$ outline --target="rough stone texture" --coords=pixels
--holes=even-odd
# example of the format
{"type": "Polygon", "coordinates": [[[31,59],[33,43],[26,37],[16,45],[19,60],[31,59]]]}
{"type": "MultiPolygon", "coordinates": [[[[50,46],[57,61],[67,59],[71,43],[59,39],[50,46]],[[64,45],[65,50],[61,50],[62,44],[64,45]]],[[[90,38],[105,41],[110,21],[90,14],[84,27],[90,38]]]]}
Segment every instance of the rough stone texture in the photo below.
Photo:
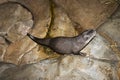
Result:
{"type": "Polygon", "coordinates": [[[5,35],[6,38],[11,42],[15,42],[17,40],[21,39],[25,36],[28,31],[29,28],[32,27],[33,21],[31,20],[32,18],[31,13],[29,12],[21,6],[17,4],[14,4],[9,3],[5,4],[2,4],[0,7],[0,13],[5,15],[1,15],[0,20],[0,31],[1,35],[5,35]],[[21,14],[22,13],[24,14],[21,14]]]}
{"type": "MultiPolygon", "coordinates": [[[[0,13],[5,15],[1,15],[0,20],[0,34],[3,35],[7,34],[10,29],[14,26],[16,22],[19,22],[20,17],[19,19],[20,16],[22,17],[20,18],[24,20],[22,16],[22,15],[19,14],[22,12],[25,12],[24,8],[22,6],[15,4],[7,3],[9,4],[4,4],[0,5],[0,13]]],[[[29,18],[30,15],[30,13],[27,17],[26,15],[27,18],[25,19],[29,20],[30,16],[29,18]]],[[[25,14],[26,13],[22,14],[25,15],[25,14]]]]}
{"type": "Polygon", "coordinates": [[[13,64],[2,62],[0,62],[0,74],[1,76],[3,72],[7,69],[14,67],[17,67],[13,64]]]}
{"type": "MultiPolygon", "coordinates": [[[[1,16],[0,19],[1,20],[0,23],[0,32],[1,38],[4,38],[4,46],[2,43],[0,44],[1,48],[0,49],[2,50],[0,54],[1,54],[1,59],[2,57],[1,61],[2,59],[3,61],[3,56],[5,61],[6,60],[7,62],[6,58],[8,57],[8,61],[9,60],[10,56],[7,56],[8,55],[12,53],[10,52],[15,52],[15,51],[17,52],[12,54],[13,55],[16,54],[16,56],[12,57],[14,56],[12,56],[11,59],[13,59],[13,61],[18,61],[13,58],[20,54],[17,54],[19,52],[14,48],[17,48],[18,45],[20,48],[21,43],[20,45],[19,40],[26,36],[26,34],[28,31],[30,27],[32,27],[33,22],[32,20],[31,13],[29,12],[21,6],[17,4],[10,3],[6,3],[1,5],[0,6],[0,13],[5,14],[1,16]],[[16,44],[16,40],[18,43],[14,46],[12,48],[11,50],[11,44],[12,46],[15,42],[16,44]],[[8,47],[6,52],[6,43],[8,43],[9,47],[8,47]]],[[[25,42],[27,40],[24,40],[24,44],[25,42]]],[[[25,43],[24,45],[26,45],[25,43]]]]}
{"type": "MultiPolygon", "coordinates": [[[[82,52],[87,53],[89,57],[88,58],[90,61],[90,63],[94,63],[93,59],[94,60],[96,61],[94,62],[98,61],[102,62],[109,63],[113,72],[106,73],[107,71],[107,70],[103,72],[111,78],[105,79],[108,80],[119,80],[117,70],[118,72],[118,67],[115,66],[117,65],[118,66],[119,61],[120,63],[120,58],[117,54],[116,56],[116,52],[115,52],[111,49],[109,45],[110,45],[110,42],[106,40],[108,39],[104,38],[98,34],[97,35],[94,39],[95,40],[91,41],[91,43],[82,50],[82,52]]],[[[104,69],[107,68],[102,64],[101,66],[103,67],[104,66],[103,70],[104,69]]],[[[96,75],[96,80],[97,80],[98,75],[97,77],[96,75]]],[[[90,74],[92,74],[91,72],[90,74]]]]}
{"type": "MultiPolygon", "coordinates": [[[[0,80],[46,80],[51,79],[49,80],[54,80],[54,76],[58,75],[57,74],[58,68],[58,62],[57,64],[56,60],[52,59],[50,60],[45,60],[39,63],[35,64],[31,64],[17,67],[12,67],[8,69],[5,70],[0,76],[0,80]],[[14,78],[13,76],[14,74],[14,78]]],[[[3,66],[9,66],[10,67],[8,64],[3,64],[3,66]]],[[[3,68],[1,67],[0,67],[1,70],[3,68]]]]}
{"type": "Polygon", "coordinates": [[[53,26],[52,24],[50,30],[49,35],[53,37],[62,36],[72,37],[76,35],[78,33],[76,32],[71,20],[69,18],[62,8],[54,6],[56,8],[53,8],[53,16],[54,14],[53,26]]]}
{"type": "Polygon", "coordinates": [[[74,22],[78,24],[79,24],[80,28],[81,29],[85,30],[86,29],[94,28],[94,29],[96,28],[102,23],[114,12],[118,5],[118,3],[114,0],[54,0],[55,3],[60,6],[63,7],[69,16],[73,21],[74,22]]]}
{"type": "Polygon", "coordinates": [[[110,64],[102,62],[96,61],[97,60],[92,60],[92,63],[89,62],[89,59],[85,58],[82,58],[78,56],[65,56],[67,57],[63,58],[59,66],[59,76],[57,76],[55,80],[67,80],[65,79],[74,80],[110,80],[110,77],[112,77],[112,68],[111,68],[110,64]],[[110,74],[111,76],[109,76],[110,74]]]}
{"type": "Polygon", "coordinates": [[[22,40],[18,41],[16,41],[16,42],[9,45],[6,51],[4,58],[5,61],[12,63],[18,64],[18,60],[19,62],[20,60],[23,56],[23,55],[29,51],[34,47],[32,46],[35,46],[35,44],[33,44],[31,40],[27,37],[23,38],[22,40]]]}
{"type": "Polygon", "coordinates": [[[105,23],[101,26],[103,27],[100,27],[99,32],[104,34],[109,36],[108,37],[108,38],[111,43],[111,45],[118,47],[120,50],[120,35],[119,37],[120,31],[120,7],[119,7],[112,17],[105,23]],[[104,29],[104,33],[102,32],[104,29]]]}
{"type": "Polygon", "coordinates": [[[8,46],[8,45],[3,37],[0,37],[0,61],[3,61],[3,57],[5,56],[6,49],[8,46]]]}
{"type": "MultiPolygon", "coordinates": [[[[115,76],[114,75],[114,67],[110,66],[113,64],[107,62],[96,60],[93,59],[89,61],[89,59],[87,58],[82,57],[73,55],[65,56],[60,59],[52,59],[40,61],[39,63],[31,64],[26,65],[17,67],[12,67],[3,71],[0,76],[0,79],[9,80],[27,80],[25,79],[32,80],[63,80],[67,80],[65,79],[74,80],[105,80],[119,80],[115,78],[117,77],[115,76]]],[[[9,65],[5,63],[3,66],[7,66],[11,67],[9,65]]],[[[91,45],[93,45],[92,43],[91,45]]],[[[1,66],[0,68],[1,70],[1,66]]]]}
{"type": "MultiPolygon", "coordinates": [[[[115,58],[119,60],[120,63],[120,34],[119,36],[120,32],[120,6],[119,6],[116,12],[111,16],[109,20],[102,25],[98,30],[99,32],[106,40],[107,41],[109,42],[108,48],[110,48],[113,52],[114,50],[114,55],[118,56],[117,57],[117,58],[113,56],[113,60],[115,58]]],[[[116,69],[117,71],[118,76],[120,72],[119,70],[120,64],[118,62],[115,66],[114,64],[114,67],[118,68],[116,69]]],[[[120,80],[120,75],[119,78],[120,80]]],[[[111,53],[110,51],[109,53],[111,53]]]]}
{"type": "MultiPolygon", "coordinates": [[[[8,14],[8,17],[9,15],[10,19],[4,19],[5,17],[4,18],[5,15],[3,17],[4,20],[1,21],[8,20],[6,21],[5,21],[7,25],[6,26],[5,30],[3,29],[5,33],[3,34],[2,30],[1,33],[1,35],[5,35],[5,37],[9,42],[13,42],[10,44],[9,45],[7,49],[4,57],[4,61],[6,61],[12,63],[18,64],[21,63],[21,58],[26,54],[29,54],[29,52],[34,55],[35,54],[36,54],[38,58],[37,57],[37,62],[39,58],[38,52],[42,52],[43,51],[38,51],[38,49],[33,50],[36,46],[36,44],[30,39],[26,36],[25,36],[28,31],[30,27],[33,23],[33,22],[29,19],[33,17],[27,17],[30,16],[30,13],[31,12],[33,14],[34,22],[34,26],[32,28],[31,33],[39,37],[45,37],[46,35],[47,30],[50,23],[51,18],[50,15],[51,14],[50,11],[49,1],[47,0],[40,0],[42,1],[36,0],[35,2],[33,1],[26,0],[24,1],[26,2],[22,2],[25,0],[22,0],[19,2],[19,0],[18,1],[18,3],[24,4],[22,5],[26,4],[28,4],[24,6],[29,9],[27,10],[24,7],[23,9],[19,7],[21,5],[18,5],[18,7],[15,6],[18,4],[11,2],[5,3],[0,6],[6,6],[6,8],[5,8],[7,13],[6,14],[8,13],[9,9],[11,9],[11,13],[8,14]],[[10,23],[8,22],[12,23],[10,24],[7,24],[7,22],[10,23]],[[33,4],[34,2],[35,6],[30,4],[33,4]],[[6,35],[6,33],[7,31],[8,35],[6,35]],[[10,28],[9,30],[9,26],[11,27],[10,28]],[[13,27],[10,26],[10,25],[12,25],[12,26],[13,27]],[[21,15],[19,14],[22,13],[21,15]],[[27,11],[29,11],[31,11],[29,12],[27,11]],[[12,24],[14,24],[13,26],[12,24]],[[21,36],[22,35],[24,36],[21,36]]],[[[31,59],[29,58],[30,63],[34,62],[34,59],[31,59]]],[[[1,7],[1,12],[4,8],[1,7]]],[[[1,22],[1,25],[3,24],[5,22],[1,22]]],[[[22,62],[26,62],[27,64],[27,61],[22,61],[22,62]]],[[[1,28],[5,28],[3,27],[1,26],[1,27],[1,28]]],[[[26,60],[25,58],[24,60],[26,60]]],[[[5,14],[5,11],[4,13],[5,14]]]]}
{"type": "Polygon", "coordinates": [[[107,40],[98,34],[97,34],[95,38],[90,43],[86,48],[84,48],[82,52],[86,52],[86,53],[91,56],[87,57],[83,57],[74,55],[66,55],[60,58],[56,59],[52,59],[44,60],[34,64],[30,64],[17,67],[16,67],[13,65],[9,65],[6,63],[0,63],[3,66],[1,67],[0,65],[0,70],[4,70],[1,72],[0,79],[0,80],[4,79],[5,80],[27,80],[25,79],[32,80],[67,80],[65,79],[72,80],[108,80],[119,80],[118,78],[116,65],[118,65],[118,59],[114,52],[112,50],[108,45],[110,44],[107,40]],[[3,68],[6,66],[7,66],[7,68],[3,68]],[[9,70],[8,68],[9,66],[9,70]]]}
{"type": "Polygon", "coordinates": [[[92,55],[94,57],[98,58],[102,58],[114,60],[117,60],[117,56],[116,56],[114,51],[112,51],[112,50],[109,46],[110,44],[106,39],[102,37],[101,37],[98,33],[96,37],[95,37],[93,41],[91,41],[91,43],[85,47],[82,51],[85,53],[87,53],[87,55],[92,55]],[[99,46],[98,47],[98,45],[99,45],[99,46]]]}
{"type": "Polygon", "coordinates": [[[50,57],[46,54],[45,53],[44,48],[37,46],[35,47],[31,50],[23,55],[23,56],[20,61],[22,61],[18,63],[23,65],[24,64],[28,64],[38,62],[42,59],[44,59],[48,57],[50,57]]]}
{"type": "Polygon", "coordinates": [[[0,3],[1,4],[7,2],[7,0],[1,0],[0,3]]]}
{"type": "MultiPolygon", "coordinates": [[[[103,21],[113,13],[118,5],[116,1],[112,0],[65,0],[55,0],[52,2],[48,0],[7,0],[10,1],[16,1],[21,4],[28,9],[23,8],[19,5],[14,3],[7,3],[0,5],[0,11],[3,12],[5,11],[3,10],[7,10],[5,15],[10,16],[6,18],[3,14],[0,18],[1,22],[0,27],[0,60],[6,62],[15,63],[11,64],[0,62],[0,80],[119,80],[120,78],[120,44],[119,39],[120,41],[120,35],[116,35],[116,34],[120,34],[119,26],[119,22],[120,8],[118,8],[117,12],[114,14],[112,16],[107,22],[100,26],[101,27],[97,29],[97,34],[93,41],[85,47],[85,48],[81,51],[86,53],[87,55],[88,56],[84,57],[73,55],[66,55],[60,58],[56,59],[47,59],[42,61],[42,59],[49,58],[51,55],[47,55],[50,53],[54,57],[53,52],[48,50],[48,48],[36,45],[33,41],[26,36],[25,35],[28,30],[29,30],[28,26],[32,25],[31,17],[21,20],[22,16],[23,16],[24,19],[26,14],[27,15],[26,17],[30,15],[30,11],[32,13],[34,24],[30,32],[32,34],[35,36],[43,38],[45,37],[68,36],[73,36],[77,34],[77,33],[73,26],[76,26],[78,33],[83,29],[97,28],[103,21]],[[25,16],[24,14],[20,16],[15,14],[21,13],[25,12],[25,16]],[[22,66],[18,66],[14,65],[15,64],[22,64],[22,66]],[[9,7],[4,9],[4,5],[9,6],[9,7]],[[3,23],[7,26],[6,27],[2,27],[3,23]],[[7,11],[12,13],[10,14],[12,15],[7,14],[7,11]],[[18,22],[17,21],[19,17],[21,21],[18,22]],[[14,23],[15,26],[9,26],[13,24],[14,23]],[[9,5],[11,4],[15,4],[13,5],[9,5]],[[17,18],[14,17],[17,16],[17,18]],[[13,22],[11,22],[12,19],[13,22]],[[8,35],[5,34],[8,33],[8,35]]],[[[0,3],[2,3],[1,0],[0,3]]]]}
{"type": "MultiPolygon", "coordinates": [[[[39,61],[39,60],[47,58],[51,56],[52,55],[45,55],[49,53],[54,53],[50,50],[42,47],[36,47],[36,44],[31,40],[27,37],[25,36],[28,31],[30,27],[27,27],[31,25],[32,25],[32,21],[30,16],[30,12],[31,12],[32,16],[33,16],[34,22],[33,26],[30,32],[32,34],[38,37],[44,38],[45,37],[68,36],[72,36],[77,35],[77,31],[75,30],[73,26],[76,26],[78,30],[78,34],[83,29],[79,29],[80,26],[85,26],[83,27],[90,26],[94,26],[101,23],[101,20],[105,20],[108,16],[112,14],[112,12],[116,9],[117,5],[117,3],[116,2],[111,0],[109,1],[102,1],[98,2],[97,0],[87,1],[82,1],[78,0],[78,3],[76,0],[72,1],[65,1],[67,2],[62,1],[58,0],[60,1],[38,0],[31,1],[29,0],[7,0],[12,2],[8,3],[10,2],[2,4],[1,11],[6,5],[10,8],[5,7],[5,10],[10,11],[11,15],[6,13],[7,14],[3,15],[1,22],[1,26],[2,25],[0,30],[1,35],[5,35],[6,41],[7,39],[9,43],[4,57],[4,61],[11,62],[11,63],[20,64],[31,63],[39,61]],[[24,9],[18,5],[13,2],[17,2],[23,5],[24,5],[25,8],[24,9]],[[98,7],[100,11],[97,11],[96,6],[98,7]],[[25,14],[20,15],[20,13],[22,13],[24,12],[25,14]],[[4,23],[5,26],[6,24],[6,27],[2,27],[4,23]],[[10,16],[8,18],[4,17],[6,16],[10,16]],[[35,56],[32,58],[31,54],[35,56]],[[68,5],[71,3],[72,3],[72,5],[68,5]],[[92,16],[95,14],[96,14],[96,16],[92,16]],[[66,6],[63,5],[66,3],[66,6]],[[14,4],[13,6],[10,4],[14,4]],[[7,10],[10,9],[12,10],[7,10]],[[31,11],[29,12],[26,11],[31,11]],[[78,15],[75,14],[77,13],[78,15]],[[100,17],[97,16],[99,15],[100,17]],[[77,20],[78,22],[75,21],[77,20]],[[42,57],[39,56],[41,55],[42,57]],[[86,5],[87,3],[87,7],[86,5]],[[87,10],[87,14],[86,12],[87,10]],[[13,24],[14,22],[14,26],[13,24]],[[7,32],[7,36],[6,34],[7,32]]],[[[86,28],[90,28],[92,27],[88,27],[86,28]]],[[[2,3],[5,1],[1,2],[2,3]]]]}

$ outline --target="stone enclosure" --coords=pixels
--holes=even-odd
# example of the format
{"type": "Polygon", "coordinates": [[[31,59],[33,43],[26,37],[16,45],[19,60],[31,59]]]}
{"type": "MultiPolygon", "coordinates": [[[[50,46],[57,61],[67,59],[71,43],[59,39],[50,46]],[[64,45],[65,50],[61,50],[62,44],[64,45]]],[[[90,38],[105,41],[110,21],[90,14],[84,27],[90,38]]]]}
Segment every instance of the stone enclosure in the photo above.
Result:
{"type": "Polygon", "coordinates": [[[120,1],[118,0],[1,0],[0,3],[0,46],[0,80],[119,80],[120,78],[120,5],[119,7],[120,1]],[[37,37],[44,38],[62,36],[72,37],[77,35],[84,31],[88,29],[95,29],[97,32],[96,37],[81,51],[88,55],[85,57],[74,55],[60,55],[54,52],[50,49],[44,46],[38,45],[26,36],[28,32],[37,37]]]}

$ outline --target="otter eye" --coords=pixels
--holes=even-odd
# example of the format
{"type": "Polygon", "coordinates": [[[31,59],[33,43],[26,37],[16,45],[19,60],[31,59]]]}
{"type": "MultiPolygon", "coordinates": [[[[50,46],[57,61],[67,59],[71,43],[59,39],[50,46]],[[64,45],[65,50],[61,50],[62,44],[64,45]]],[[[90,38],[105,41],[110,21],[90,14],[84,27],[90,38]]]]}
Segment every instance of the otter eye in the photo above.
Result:
{"type": "Polygon", "coordinates": [[[88,37],[84,38],[87,40],[90,38],[88,37]]]}
{"type": "Polygon", "coordinates": [[[85,40],[88,40],[89,38],[88,34],[87,36],[86,34],[84,37],[85,40]]]}

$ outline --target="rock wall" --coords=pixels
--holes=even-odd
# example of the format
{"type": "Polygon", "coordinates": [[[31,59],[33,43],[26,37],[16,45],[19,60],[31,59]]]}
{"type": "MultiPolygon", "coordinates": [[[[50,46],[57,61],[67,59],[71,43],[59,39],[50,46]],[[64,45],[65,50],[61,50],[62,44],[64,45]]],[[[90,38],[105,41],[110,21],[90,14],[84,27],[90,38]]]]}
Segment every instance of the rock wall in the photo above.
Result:
{"type": "Polygon", "coordinates": [[[119,25],[120,21],[119,19],[120,13],[119,0],[82,0],[2,0],[0,3],[0,13],[2,14],[0,17],[0,62],[0,76],[0,80],[119,80],[120,78],[120,68],[119,70],[120,64],[119,65],[120,58],[120,32],[119,25]],[[96,29],[97,33],[96,37],[81,51],[88,55],[84,57],[73,55],[59,55],[48,48],[38,45],[28,38],[26,35],[28,32],[35,36],[42,38],[50,37],[65,36],[71,37],[77,35],[83,31],[87,29],[92,29],[90,28],[96,29]]]}

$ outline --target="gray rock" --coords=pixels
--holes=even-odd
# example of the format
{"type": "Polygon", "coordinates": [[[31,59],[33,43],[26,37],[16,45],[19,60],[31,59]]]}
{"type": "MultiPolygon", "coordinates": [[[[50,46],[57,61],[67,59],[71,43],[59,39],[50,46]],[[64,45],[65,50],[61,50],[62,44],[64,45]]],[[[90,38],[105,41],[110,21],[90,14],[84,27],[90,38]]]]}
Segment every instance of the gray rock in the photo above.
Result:
{"type": "Polygon", "coordinates": [[[120,34],[119,36],[120,32],[120,8],[119,6],[117,10],[113,15],[112,17],[111,15],[111,18],[99,28],[99,32],[102,33],[106,34],[107,35],[110,40],[111,38],[110,43],[111,45],[116,47],[120,49],[120,34]]]}
{"type": "MultiPolygon", "coordinates": [[[[54,80],[54,78],[57,74],[58,70],[58,62],[57,64],[56,60],[52,59],[50,60],[45,60],[40,62],[40,63],[33,64],[23,65],[25,66],[12,67],[4,71],[3,72],[0,76],[0,80],[4,80],[2,79],[7,80],[54,80]]],[[[2,69],[1,66],[0,69],[2,69]]],[[[5,66],[8,64],[4,65],[5,66]]]]}
{"type": "Polygon", "coordinates": [[[2,75],[4,71],[10,68],[15,67],[15,65],[10,63],[0,62],[0,75],[2,75]]]}

